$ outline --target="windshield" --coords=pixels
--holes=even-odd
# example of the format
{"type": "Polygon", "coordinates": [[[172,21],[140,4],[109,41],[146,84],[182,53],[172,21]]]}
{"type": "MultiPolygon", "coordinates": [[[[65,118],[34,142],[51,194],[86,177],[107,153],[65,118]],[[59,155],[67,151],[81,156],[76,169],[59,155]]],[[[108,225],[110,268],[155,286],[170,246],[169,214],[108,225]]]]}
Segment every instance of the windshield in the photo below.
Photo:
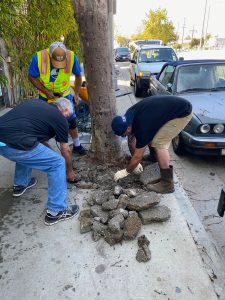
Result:
{"type": "Polygon", "coordinates": [[[127,48],[119,48],[115,51],[120,52],[127,52],[125,53],[129,52],[129,49],[127,48]]]}
{"type": "Polygon", "coordinates": [[[177,59],[177,57],[173,49],[171,48],[152,48],[148,49],[142,49],[140,53],[139,60],[139,62],[147,62],[145,63],[154,62],[161,62],[176,61],[177,59]]]}
{"type": "Polygon", "coordinates": [[[188,66],[184,66],[180,67],[177,76],[177,85],[176,89],[178,93],[186,92],[207,91],[216,91],[225,89],[225,64],[214,64],[202,65],[198,65],[188,66]]]}

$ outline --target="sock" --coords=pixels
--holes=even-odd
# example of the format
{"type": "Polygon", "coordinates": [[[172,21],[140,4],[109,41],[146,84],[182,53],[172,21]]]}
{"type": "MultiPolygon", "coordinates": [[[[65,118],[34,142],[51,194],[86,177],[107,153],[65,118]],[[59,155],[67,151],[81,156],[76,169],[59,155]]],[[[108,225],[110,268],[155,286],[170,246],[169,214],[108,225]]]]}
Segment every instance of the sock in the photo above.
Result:
{"type": "Polygon", "coordinates": [[[74,138],[73,141],[73,143],[75,147],[79,147],[80,146],[80,142],[79,137],[78,138],[74,138]]]}
{"type": "Polygon", "coordinates": [[[59,213],[58,212],[54,212],[47,210],[47,213],[53,215],[51,216],[55,216],[59,213]]]}

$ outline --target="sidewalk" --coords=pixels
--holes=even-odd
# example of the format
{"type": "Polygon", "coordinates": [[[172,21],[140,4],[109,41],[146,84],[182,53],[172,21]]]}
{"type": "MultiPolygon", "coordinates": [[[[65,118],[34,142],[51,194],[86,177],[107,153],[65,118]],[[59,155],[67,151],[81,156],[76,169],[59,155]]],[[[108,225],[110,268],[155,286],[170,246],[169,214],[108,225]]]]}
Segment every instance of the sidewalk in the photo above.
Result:
{"type": "MultiPolygon", "coordinates": [[[[60,223],[50,228],[44,225],[43,221],[45,204],[47,193],[47,179],[45,174],[38,172],[34,172],[39,181],[37,186],[29,191],[22,197],[17,199],[13,198],[11,189],[14,170],[13,163],[0,157],[0,278],[1,284],[0,299],[9,300],[28,300],[32,299],[49,300],[57,299],[94,300],[177,300],[211,300],[218,299],[217,294],[221,295],[220,299],[225,299],[223,290],[225,279],[223,266],[220,266],[220,260],[205,232],[183,189],[177,181],[175,193],[162,196],[161,204],[164,204],[171,208],[172,216],[169,222],[143,226],[139,235],[144,234],[150,239],[151,260],[147,263],[138,263],[135,258],[138,247],[137,240],[125,242],[121,245],[110,246],[104,241],[93,242],[89,234],[80,235],[78,219],[76,218],[69,221],[60,223]]],[[[123,114],[129,106],[133,105],[136,101],[132,94],[117,97],[117,112],[123,114]]],[[[69,201],[73,203],[75,199],[80,206],[91,190],[80,190],[76,188],[68,188],[69,201]]],[[[130,92],[130,87],[121,86],[116,96],[130,92]]]]}

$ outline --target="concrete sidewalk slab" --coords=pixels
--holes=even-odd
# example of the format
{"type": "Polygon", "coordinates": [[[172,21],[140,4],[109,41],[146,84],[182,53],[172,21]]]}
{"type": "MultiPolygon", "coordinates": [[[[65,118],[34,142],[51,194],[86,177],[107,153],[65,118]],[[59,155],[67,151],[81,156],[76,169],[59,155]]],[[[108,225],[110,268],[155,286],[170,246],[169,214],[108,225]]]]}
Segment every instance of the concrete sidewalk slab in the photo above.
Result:
{"type": "MultiPolygon", "coordinates": [[[[76,218],[69,221],[60,223],[52,227],[45,226],[43,222],[46,195],[46,189],[38,187],[30,190],[21,198],[13,199],[9,190],[2,190],[0,197],[0,207],[3,203],[7,209],[6,214],[1,217],[1,257],[3,261],[0,264],[1,283],[0,298],[5,300],[12,299],[76,299],[80,300],[93,299],[111,300],[120,299],[218,299],[201,260],[181,211],[173,194],[163,196],[161,203],[170,207],[172,214],[171,220],[161,224],[155,224],[143,226],[140,235],[145,234],[150,241],[150,249],[152,253],[152,260],[147,263],[138,263],[135,258],[138,247],[137,240],[131,241],[112,247],[102,240],[96,243],[92,241],[90,234],[80,235],[79,230],[79,222],[76,218]]],[[[69,194],[69,201],[73,202],[75,197],[77,203],[82,205],[90,190],[78,190],[70,189],[69,194]]]]}

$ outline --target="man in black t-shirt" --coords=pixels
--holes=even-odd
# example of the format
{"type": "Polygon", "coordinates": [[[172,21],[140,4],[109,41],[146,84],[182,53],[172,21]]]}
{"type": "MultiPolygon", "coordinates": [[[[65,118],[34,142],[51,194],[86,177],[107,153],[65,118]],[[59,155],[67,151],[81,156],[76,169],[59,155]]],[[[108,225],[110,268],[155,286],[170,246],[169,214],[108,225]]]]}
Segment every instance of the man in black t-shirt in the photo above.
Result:
{"type": "Polygon", "coordinates": [[[192,104],[183,98],[172,96],[152,96],[154,97],[149,97],[137,103],[128,109],[124,116],[117,116],[112,119],[112,128],[115,134],[119,136],[128,136],[129,149],[131,150],[132,157],[126,169],[117,172],[114,177],[115,181],[127,176],[130,172],[134,171],[134,173],[139,174],[143,171],[143,169],[140,163],[147,145],[152,146],[155,150],[160,169],[161,177],[157,182],[148,185],[148,189],[160,193],[170,193],[174,191],[173,173],[173,169],[170,165],[170,160],[168,148],[173,138],[179,134],[192,118],[192,104]],[[134,141],[136,138],[136,144],[134,141]]]}
{"type": "Polygon", "coordinates": [[[34,186],[37,182],[36,178],[31,177],[32,169],[36,169],[46,172],[48,177],[48,195],[47,212],[45,218],[45,225],[51,225],[63,220],[71,218],[78,212],[79,208],[76,204],[67,208],[67,187],[66,180],[71,181],[75,181],[75,175],[72,164],[71,152],[68,143],[68,123],[66,119],[72,114],[73,108],[70,101],[64,98],[61,98],[51,105],[40,100],[31,100],[18,105],[0,118],[0,155],[16,163],[13,191],[13,196],[20,196],[28,189],[34,186]],[[60,149],[62,156],[53,150],[48,143],[48,140],[54,137],[60,144],[60,149]]]}

